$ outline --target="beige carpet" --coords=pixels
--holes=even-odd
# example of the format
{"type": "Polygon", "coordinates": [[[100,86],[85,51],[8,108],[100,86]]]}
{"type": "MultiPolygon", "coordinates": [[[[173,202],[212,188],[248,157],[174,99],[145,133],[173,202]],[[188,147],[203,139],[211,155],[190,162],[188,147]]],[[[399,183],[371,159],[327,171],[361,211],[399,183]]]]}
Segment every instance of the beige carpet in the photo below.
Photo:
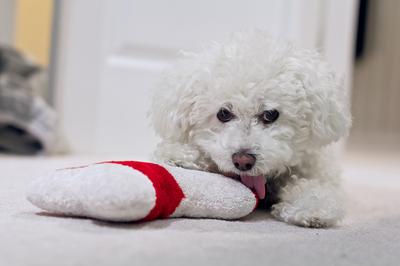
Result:
{"type": "Polygon", "coordinates": [[[400,265],[400,155],[377,154],[372,156],[364,153],[351,153],[344,158],[345,170],[344,175],[346,189],[349,193],[348,214],[346,219],[340,227],[329,229],[305,229],[285,224],[274,220],[267,213],[258,212],[240,221],[172,219],[139,224],[108,224],[85,219],[70,218],[50,216],[41,212],[26,201],[24,193],[31,178],[51,169],[97,161],[101,158],[30,158],[0,157],[0,266],[38,265],[42,266],[67,265],[248,265],[394,265],[400,265]]]}

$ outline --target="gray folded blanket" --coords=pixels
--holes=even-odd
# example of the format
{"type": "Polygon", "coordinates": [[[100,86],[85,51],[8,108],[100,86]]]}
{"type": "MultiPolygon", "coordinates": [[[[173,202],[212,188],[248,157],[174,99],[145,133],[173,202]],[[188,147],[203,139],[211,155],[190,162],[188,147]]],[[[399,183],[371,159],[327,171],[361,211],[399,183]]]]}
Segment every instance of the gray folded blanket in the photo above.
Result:
{"type": "Polygon", "coordinates": [[[29,60],[13,48],[0,46],[0,151],[3,152],[19,154],[34,154],[44,152],[52,152],[55,148],[57,133],[57,120],[54,110],[48,105],[40,94],[44,91],[47,91],[47,72],[43,69],[29,60]]]}

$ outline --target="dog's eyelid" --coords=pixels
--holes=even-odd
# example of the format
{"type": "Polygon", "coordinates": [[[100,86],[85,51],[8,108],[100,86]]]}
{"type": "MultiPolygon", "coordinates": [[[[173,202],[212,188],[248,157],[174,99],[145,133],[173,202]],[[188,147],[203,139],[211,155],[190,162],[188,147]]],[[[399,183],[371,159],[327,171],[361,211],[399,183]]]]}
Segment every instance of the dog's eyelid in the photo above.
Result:
{"type": "Polygon", "coordinates": [[[229,103],[224,103],[226,104],[223,104],[221,108],[224,108],[232,112],[233,110],[233,104],[229,103]]]}
{"type": "Polygon", "coordinates": [[[280,112],[276,109],[268,109],[270,110],[265,110],[260,114],[258,116],[261,121],[265,124],[270,124],[274,122],[279,118],[280,114],[280,112]]]}
{"type": "Polygon", "coordinates": [[[235,118],[236,118],[235,114],[228,109],[224,107],[221,107],[216,116],[220,122],[221,121],[223,123],[229,122],[230,121],[235,118]]]}

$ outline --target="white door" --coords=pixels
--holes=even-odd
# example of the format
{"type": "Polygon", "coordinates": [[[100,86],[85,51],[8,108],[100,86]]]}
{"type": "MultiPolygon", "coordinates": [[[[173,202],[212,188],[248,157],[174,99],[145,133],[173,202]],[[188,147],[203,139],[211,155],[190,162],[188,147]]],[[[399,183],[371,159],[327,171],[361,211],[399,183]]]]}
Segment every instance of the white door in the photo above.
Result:
{"type": "Polygon", "coordinates": [[[311,0],[304,1],[290,0],[260,0],[256,1],[208,0],[197,1],[183,0],[160,1],[156,0],[102,0],[94,1],[63,0],[60,7],[61,15],[56,60],[56,105],[59,111],[64,132],[73,151],[81,153],[114,153],[145,157],[153,150],[157,140],[149,126],[146,117],[150,96],[163,69],[171,64],[176,58],[179,50],[197,50],[207,41],[224,39],[233,31],[254,28],[266,29],[274,35],[291,40],[304,47],[332,47],[323,43],[330,35],[323,31],[330,26],[337,16],[341,16],[341,23],[349,29],[341,32],[344,51],[330,50],[327,59],[332,58],[339,71],[345,72],[349,71],[349,51],[352,44],[352,33],[356,0],[327,1],[311,0]],[[330,3],[347,10],[330,15],[326,10],[330,3]]]}

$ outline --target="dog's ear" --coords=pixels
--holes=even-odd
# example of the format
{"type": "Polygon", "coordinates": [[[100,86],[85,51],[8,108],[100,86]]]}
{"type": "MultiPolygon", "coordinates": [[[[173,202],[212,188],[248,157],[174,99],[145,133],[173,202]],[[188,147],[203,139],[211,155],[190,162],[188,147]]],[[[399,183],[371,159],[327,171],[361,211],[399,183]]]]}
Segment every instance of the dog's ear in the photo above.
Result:
{"type": "Polygon", "coordinates": [[[317,54],[309,55],[302,58],[301,67],[301,71],[297,72],[303,84],[307,97],[310,108],[309,120],[310,119],[311,134],[310,138],[311,144],[320,145],[326,145],[337,141],[341,138],[347,135],[351,125],[351,116],[349,108],[349,100],[343,83],[343,79],[339,78],[329,66],[321,60],[317,54]]]}
{"type": "Polygon", "coordinates": [[[187,55],[169,70],[165,72],[154,95],[152,106],[149,113],[153,127],[158,135],[165,141],[174,143],[175,142],[184,143],[188,142],[192,126],[196,121],[196,117],[198,110],[196,112],[196,104],[201,96],[202,86],[206,86],[203,81],[207,79],[203,75],[208,75],[207,71],[201,69],[197,63],[195,54],[191,56],[187,55]]]}

